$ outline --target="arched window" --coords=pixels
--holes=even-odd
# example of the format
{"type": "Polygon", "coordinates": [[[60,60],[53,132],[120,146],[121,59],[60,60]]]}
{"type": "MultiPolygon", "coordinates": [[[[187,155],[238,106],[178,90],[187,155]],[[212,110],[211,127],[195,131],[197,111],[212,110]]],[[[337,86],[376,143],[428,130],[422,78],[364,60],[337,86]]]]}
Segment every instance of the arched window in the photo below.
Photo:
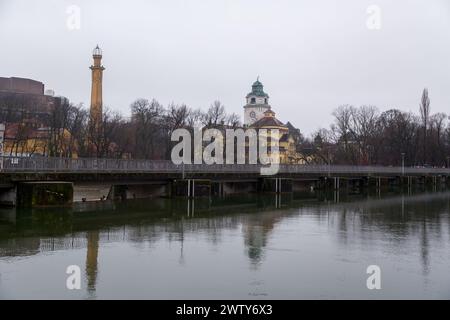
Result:
{"type": "Polygon", "coordinates": [[[254,98],[255,97],[251,98],[251,104],[255,104],[256,103],[256,99],[254,98]]]}
{"type": "Polygon", "coordinates": [[[265,104],[267,104],[267,98],[265,98],[265,104]]]}

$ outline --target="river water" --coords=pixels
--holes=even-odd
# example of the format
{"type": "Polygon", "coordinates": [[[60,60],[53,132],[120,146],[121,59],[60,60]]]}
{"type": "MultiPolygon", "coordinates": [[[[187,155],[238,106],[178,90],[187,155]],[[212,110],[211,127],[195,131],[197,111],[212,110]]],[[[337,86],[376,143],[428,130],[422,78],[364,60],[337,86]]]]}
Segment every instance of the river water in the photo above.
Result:
{"type": "Polygon", "coordinates": [[[310,193],[278,196],[272,195],[258,196],[254,195],[194,200],[170,199],[136,200],[124,202],[81,203],[71,208],[20,210],[0,209],[0,299],[297,299],[408,299],[425,298],[450,299],[450,193],[442,191],[430,193],[329,195],[310,193]],[[68,266],[78,266],[80,271],[80,289],[68,290],[68,266]],[[367,267],[378,265],[380,289],[369,290],[367,267]]]}

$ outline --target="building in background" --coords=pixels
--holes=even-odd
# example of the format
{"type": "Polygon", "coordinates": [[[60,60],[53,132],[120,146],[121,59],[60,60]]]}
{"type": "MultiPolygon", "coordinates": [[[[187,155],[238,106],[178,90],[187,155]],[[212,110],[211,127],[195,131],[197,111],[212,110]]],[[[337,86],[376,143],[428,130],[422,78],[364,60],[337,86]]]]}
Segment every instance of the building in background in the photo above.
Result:
{"type": "Polygon", "coordinates": [[[92,71],[91,101],[90,110],[90,117],[91,125],[96,131],[101,129],[102,118],[103,110],[102,89],[103,71],[106,69],[101,65],[102,55],[102,51],[97,44],[97,46],[93,51],[93,64],[90,68],[92,71]]]}
{"type": "Polygon", "coordinates": [[[69,105],[68,99],[64,97],[56,97],[53,90],[45,90],[45,86],[42,82],[30,79],[13,77],[9,78],[0,78],[0,123],[5,126],[2,153],[5,156],[16,156],[20,157],[37,156],[48,156],[51,149],[54,153],[63,154],[70,140],[70,132],[66,129],[61,129],[58,125],[58,111],[69,105]]]}
{"type": "Polygon", "coordinates": [[[267,130],[268,138],[273,138],[278,139],[279,143],[279,148],[280,164],[301,164],[305,163],[303,155],[297,151],[297,145],[294,136],[290,131],[288,126],[284,124],[279,120],[275,116],[275,112],[269,109],[263,113],[263,117],[258,120],[249,126],[249,128],[255,129],[259,134],[259,130],[263,129],[267,130]],[[278,130],[278,134],[276,137],[273,130],[278,130]]]}
{"type": "Polygon", "coordinates": [[[292,124],[286,125],[275,117],[277,116],[268,103],[269,95],[264,92],[262,83],[258,80],[253,83],[251,92],[246,97],[247,104],[244,107],[244,127],[254,129],[258,132],[261,129],[267,129],[271,139],[273,137],[279,140],[279,147],[280,163],[285,164],[301,164],[306,163],[305,158],[298,150],[298,140],[296,135],[299,133],[299,130],[293,127],[292,124]],[[278,130],[279,133],[277,137],[274,137],[270,130],[278,130]]]}
{"type": "Polygon", "coordinates": [[[259,76],[257,81],[253,83],[252,87],[252,91],[246,96],[246,104],[244,107],[244,125],[248,126],[259,120],[264,117],[264,112],[271,108],[269,104],[268,105],[269,95],[264,92],[263,88],[263,84],[259,80],[259,76]]]}
{"type": "Polygon", "coordinates": [[[11,122],[19,122],[24,119],[31,118],[39,121],[43,123],[47,121],[54,109],[64,102],[65,97],[56,97],[53,90],[46,90],[43,83],[35,80],[15,77],[8,78],[0,77],[0,123],[11,122]]]}
{"type": "Polygon", "coordinates": [[[18,93],[25,94],[44,95],[44,83],[30,79],[20,78],[15,77],[7,78],[0,77],[0,92],[18,93]]]}

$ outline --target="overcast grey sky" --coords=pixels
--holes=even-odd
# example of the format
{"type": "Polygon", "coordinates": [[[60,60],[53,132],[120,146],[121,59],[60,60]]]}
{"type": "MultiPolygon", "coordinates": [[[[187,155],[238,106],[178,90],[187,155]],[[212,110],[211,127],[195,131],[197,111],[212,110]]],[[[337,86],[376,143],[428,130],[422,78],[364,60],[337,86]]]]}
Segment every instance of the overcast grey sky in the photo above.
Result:
{"type": "Polygon", "coordinates": [[[271,98],[272,107],[283,122],[291,121],[306,134],[331,123],[333,109],[342,104],[373,104],[384,110],[390,108],[417,111],[422,88],[429,87],[433,112],[450,112],[450,1],[446,0],[225,0],[172,0],[122,1],[100,0],[78,1],[38,0],[0,0],[0,76],[17,76],[35,79],[74,102],[89,105],[90,91],[90,69],[92,50],[98,42],[104,53],[104,104],[128,116],[131,101],[140,97],[155,98],[164,104],[173,102],[206,109],[212,101],[219,99],[229,110],[243,116],[244,98],[258,74],[271,98]],[[366,11],[371,4],[381,8],[381,30],[369,30],[366,21],[374,16],[366,11]],[[67,28],[68,8],[71,4],[80,7],[80,29],[67,28]]]}

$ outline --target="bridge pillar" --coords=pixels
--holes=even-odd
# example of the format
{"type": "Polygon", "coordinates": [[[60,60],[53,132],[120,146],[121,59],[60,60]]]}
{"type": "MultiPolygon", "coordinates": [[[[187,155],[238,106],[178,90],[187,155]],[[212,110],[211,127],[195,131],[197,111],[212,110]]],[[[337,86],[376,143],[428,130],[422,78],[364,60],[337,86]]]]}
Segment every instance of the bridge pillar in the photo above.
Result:
{"type": "Polygon", "coordinates": [[[17,187],[17,205],[21,207],[59,206],[62,206],[72,204],[73,200],[73,183],[70,182],[47,181],[43,182],[27,182],[19,183],[17,187]]]}
{"type": "Polygon", "coordinates": [[[400,186],[409,186],[410,184],[411,177],[409,176],[400,176],[399,179],[400,182],[400,186]]]}
{"type": "Polygon", "coordinates": [[[339,190],[340,188],[340,177],[334,177],[333,180],[333,190],[339,190]]]}
{"type": "Polygon", "coordinates": [[[224,196],[224,183],[222,182],[223,183],[219,183],[219,194],[221,197],[224,196]]]}
{"type": "Polygon", "coordinates": [[[189,198],[202,197],[209,197],[211,194],[211,180],[189,179],[182,179],[180,180],[174,180],[172,186],[173,186],[172,195],[176,196],[180,196],[189,198]]]}
{"type": "Polygon", "coordinates": [[[211,195],[216,196],[223,197],[224,195],[224,182],[220,181],[219,182],[215,182],[211,183],[211,195]]]}
{"type": "Polygon", "coordinates": [[[278,178],[263,178],[260,182],[260,186],[259,190],[263,192],[279,193],[283,193],[292,192],[293,190],[293,184],[292,179],[278,178]]]}
{"type": "Polygon", "coordinates": [[[443,176],[443,183],[445,187],[450,187],[450,176],[443,176]]]}
{"type": "Polygon", "coordinates": [[[8,186],[2,187],[0,189],[0,205],[7,206],[16,206],[17,196],[17,190],[16,186],[12,185],[8,186]]]}
{"type": "Polygon", "coordinates": [[[379,190],[387,188],[394,185],[396,181],[394,179],[387,177],[376,177],[374,178],[375,182],[375,188],[379,190]]]}
{"type": "Polygon", "coordinates": [[[333,200],[335,203],[339,203],[340,201],[340,194],[339,190],[334,190],[333,195],[333,200]]]}
{"type": "Polygon", "coordinates": [[[413,181],[411,176],[400,176],[399,179],[399,184],[400,188],[409,190],[408,191],[408,193],[410,193],[412,186],[412,181],[413,181]]]}

